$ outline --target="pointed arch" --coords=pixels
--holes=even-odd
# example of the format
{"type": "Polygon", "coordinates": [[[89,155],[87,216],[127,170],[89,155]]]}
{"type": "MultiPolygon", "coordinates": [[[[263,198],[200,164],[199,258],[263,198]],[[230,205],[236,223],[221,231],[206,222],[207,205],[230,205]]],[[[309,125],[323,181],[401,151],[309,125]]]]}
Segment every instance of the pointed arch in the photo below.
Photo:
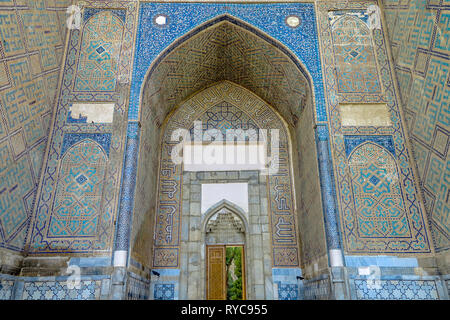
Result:
{"type": "Polygon", "coordinates": [[[376,59],[371,32],[366,24],[360,19],[351,15],[346,14],[336,20],[332,25],[332,33],[333,47],[338,80],[338,91],[344,93],[371,93],[380,92],[381,88],[376,63],[376,59]]]}
{"type": "Polygon", "coordinates": [[[90,238],[98,236],[98,228],[103,210],[102,205],[102,200],[103,188],[106,175],[106,167],[108,158],[103,149],[97,142],[90,139],[84,139],[68,148],[61,160],[55,197],[52,213],[49,223],[48,236],[53,238],[68,237],[90,238]]]}
{"type": "Polygon", "coordinates": [[[102,156],[106,162],[108,158],[108,153],[106,149],[105,151],[105,146],[102,146],[101,144],[94,140],[89,138],[85,138],[72,144],[67,145],[66,144],[62,150],[64,152],[60,153],[62,154],[61,159],[64,160],[66,156],[70,155],[71,154],[73,155],[73,150],[76,150],[80,144],[91,144],[96,145],[94,149],[98,152],[95,153],[101,152],[102,156]]]}
{"type": "Polygon", "coordinates": [[[245,228],[245,232],[248,232],[249,229],[247,220],[246,215],[243,209],[239,206],[225,199],[223,199],[210,207],[203,215],[202,222],[202,228],[203,232],[205,232],[207,224],[214,215],[222,209],[228,209],[238,217],[239,217],[242,222],[243,223],[245,228]]]}
{"type": "Polygon", "coordinates": [[[387,146],[380,145],[380,144],[373,141],[365,141],[358,145],[353,148],[348,155],[349,162],[353,155],[354,155],[355,151],[367,144],[371,144],[374,145],[374,146],[384,150],[389,156],[392,160],[394,162],[396,162],[395,157],[395,155],[391,152],[394,152],[385,147],[387,146]]]}
{"type": "Polygon", "coordinates": [[[120,55],[121,46],[124,30],[124,24],[122,20],[109,10],[96,13],[84,23],[81,45],[79,61],[75,79],[74,91],[114,91],[116,86],[120,55]]]}
{"type": "Polygon", "coordinates": [[[348,160],[356,213],[356,220],[362,237],[379,237],[394,238],[410,237],[410,228],[406,210],[404,204],[402,187],[399,178],[397,165],[394,157],[387,149],[371,141],[367,141],[354,149],[351,153],[348,160]]]}
{"type": "Polygon", "coordinates": [[[215,245],[219,244],[232,245],[240,244],[245,245],[247,241],[246,236],[248,232],[248,227],[247,222],[242,210],[239,207],[224,199],[209,209],[205,216],[202,232],[204,235],[206,245],[215,245]]]}

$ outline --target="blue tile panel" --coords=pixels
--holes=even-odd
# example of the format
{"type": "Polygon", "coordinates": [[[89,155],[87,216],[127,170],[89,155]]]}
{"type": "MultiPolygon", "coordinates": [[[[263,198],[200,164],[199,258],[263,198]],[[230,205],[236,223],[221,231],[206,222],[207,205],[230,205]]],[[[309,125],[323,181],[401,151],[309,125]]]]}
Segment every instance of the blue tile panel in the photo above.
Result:
{"type": "Polygon", "coordinates": [[[299,296],[298,294],[299,292],[299,286],[296,284],[282,284],[278,285],[278,294],[279,300],[298,300],[299,296]]]}
{"type": "MultiPolygon", "coordinates": [[[[73,30],[69,33],[61,82],[54,114],[55,121],[50,131],[49,151],[43,165],[43,176],[37,192],[35,209],[28,232],[29,254],[44,253],[88,253],[92,255],[101,254],[112,249],[120,188],[118,186],[122,173],[124,127],[114,125],[125,121],[127,102],[108,85],[104,86],[96,75],[98,65],[91,68],[82,68],[82,75],[77,71],[82,61],[78,58],[84,54],[86,64],[90,58],[86,53],[87,48],[92,51],[94,59],[104,58],[114,65],[113,69],[104,71],[105,78],[122,81],[131,77],[132,55],[134,48],[134,38],[137,16],[137,3],[126,1],[90,2],[89,7],[98,8],[88,13],[93,15],[86,23],[97,21],[95,25],[83,24],[82,28],[73,30]],[[69,209],[65,202],[55,203],[56,192],[70,191],[69,187],[64,190],[58,187],[64,183],[72,183],[61,174],[59,161],[75,147],[82,144],[86,145],[86,140],[99,145],[107,157],[101,168],[96,165],[95,169],[100,169],[106,174],[101,177],[103,182],[93,186],[97,189],[104,188],[93,195],[97,198],[93,202],[88,191],[83,196],[83,211],[72,201],[69,209]],[[101,103],[110,102],[115,104],[114,123],[109,125],[90,123],[73,123],[68,115],[71,103],[87,101],[101,103]],[[57,210],[61,216],[70,210],[79,213],[82,219],[91,219],[92,223],[80,232],[72,222],[60,219],[51,225],[57,210]],[[75,90],[75,79],[92,79],[85,84],[96,86],[100,91],[79,92],[75,90]],[[65,224],[64,229],[66,233],[63,239],[59,230],[63,229],[57,224],[61,221],[65,224]],[[117,60],[114,56],[107,57],[109,48],[116,53],[120,50],[117,60]],[[97,40],[102,41],[94,48],[85,45],[95,45],[97,40]],[[58,239],[51,238],[57,230],[58,239]],[[88,37],[91,41],[82,44],[88,37]],[[51,230],[50,226],[58,229],[51,230]]],[[[84,178],[78,174],[72,182],[85,189],[87,175],[83,172],[84,178]]],[[[79,160],[89,161],[83,151],[79,155],[79,160]]],[[[68,170],[77,166],[77,161],[72,161],[68,170]]]]}
{"type": "Polygon", "coordinates": [[[57,89],[66,34],[65,22],[66,16],[66,8],[71,4],[71,0],[47,1],[7,1],[1,0],[0,6],[0,164],[0,247],[19,252],[23,252],[31,217],[38,183],[46,147],[55,93],[57,89]]]}
{"type": "Polygon", "coordinates": [[[438,300],[439,298],[435,281],[431,280],[377,280],[355,279],[354,281],[356,289],[356,296],[358,300],[438,300]]]}
{"type": "Polygon", "coordinates": [[[88,139],[95,141],[102,147],[105,153],[109,156],[111,141],[111,133],[68,133],[64,135],[63,143],[61,151],[62,156],[70,147],[79,142],[83,140],[88,139]]]}
{"type": "Polygon", "coordinates": [[[302,273],[300,268],[273,268],[272,271],[273,283],[277,285],[278,295],[278,300],[299,300],[299,288],[300,280],[296,277],[300,277],[302,273]]]}
{"type": "Polygon", "coordinates": [[[371,2],[351,2],[351,9],[348,2],[339,1],[335,2],[316,2],[316,11],[321,44],[325,91],[327,95],[327,108],[329,119],[329,136],[334,172],[337,204],[343,248],[348,254],[362,255],[367,254],[406,254],[429,255],[433,250],[426,214],[419,195],[418,178],[413,170],[411,160],[412,154],[408,147],[405,124],[400,108],[398,94],[394,85],[393,75],[383,25],[378,29],[366,30],[364,14],[371,2]],[[344,17],[339,17],[333,22],[329,20],[332,15],[342,15],[342,11],[347,11],[345,21],[356,21],[351,36],[358,34],[365,37],[369,35],[372,44],[381,90],[377,91],[373,85],[359,94],[352,90],[346,91],[339,87],[338,82],[346,76],[358,82],[354,74],[342,75],[335,72],[339,58],[333,50],[334,44],[338,44],[335,35],[335,24],[344,17]],[[365,104],[370,103],[382,103],[387,105],[392,125],[388,126],[342,126],[339,107],[341,103],[365,104]],[[377,181],[381,176],[363,178],[363,174],[372,169],[379,173],[386,171],[384,183],[377,181]],[[371,188],[377,195],[365,202],[363,198],[370,193],[371,188]],[[380,205],[373,203],[369,209],[368,203],[379,200],[380,205]],[[393,198],[396,204],[388,205],[393,198]],[[386,189],[381,189],[380,184],[386,189]],[[386,215],[389,221],[385,221],[386,215]]]}
{"type": "Polygon", "coordinates": [[[23,299],[26,300],[95,300],[100,297],[101,281],[85,280],[80,282],[80,288],[69,289],[66,284],[66,282],[56,281],[43,281],[25,282],[24,286],[23,299]]]}
{"type": "Polygon", "coordinates": [[[346,135],[344,139],[345,143],[345,149],[347,158],[355,148],[363,143],[368,141],[373,142],[385,148],[395,156],[395,151],[394,142],[392,136],[388,135],[375,136],[355,135],[346,135]]]}
{"type": "Polygon", "coordinates": [[[413,0],[409,1],[384,0],[384,13],[393,54],[394,65],[396,73],[412,144],[419,174],[421,178],[423,192],[436,252],[450,250],[450,204],[449,200],[450,186],[450,112],[449,104],[450,98],[450,53],[450,1],[413,0]]]}
{"type": "Polygon", "coordinates": [[[73,288],[66,284],[72,283],[72,279],[77,280],[72,276],[40,277],[23,277],[0,274],[0,300],[97,300],[108,296],[110,288],[110,284],[109,275],[91,275],[89,276],[81,275],[78,283],[73,282],[74,286],[73,288]]]}
{"type": "Polygon", "coordinates": [[[319,166],[320,181],[322,194],[322,198],[324,209],[325,230],[326,232],[327,244],[328,250],[333,249],[340,249],[341,245],[336,204],[336,197],[334,184],[332,163],[331,161],[329,145],[329,135],[327,126],[319,125],[316,130],[319,166]]]}
{"type": "Polygon", "coordinates": [[[0,278],[0,300],[9,300],[12,298],[14,285],[14,281],[12,280],[0,278]]]}
{"type": "Polygon", "coordinates": [[[155,284],[154,289],[154,299],[157,300],[174,300],[175,298],[175,285],[173,284],[155,284]]]}
{"type": "Polygon", "coordinates": [[[138,138],[138,127],[137,123],[128,123],[128,134],[126,148],[122,182],[120,200],[120,204],[118,216],[115,246],[116,250],[128,250],[129,244],[131,218],[134,202],[134,198],[136,182],[137,163],[139,139],[138,138]]]}
{"type": "MultiPolygon", "coordinates": [[[[103,11],[103,9],[95,8],[85,8],[82,14],[83,18],[83,22],[86,22],[96,14],[102,11],[103,11]]],[[[126,14],[126,10],[108,10],[116,16],[123,22],[125,22],[126,14]]]]}

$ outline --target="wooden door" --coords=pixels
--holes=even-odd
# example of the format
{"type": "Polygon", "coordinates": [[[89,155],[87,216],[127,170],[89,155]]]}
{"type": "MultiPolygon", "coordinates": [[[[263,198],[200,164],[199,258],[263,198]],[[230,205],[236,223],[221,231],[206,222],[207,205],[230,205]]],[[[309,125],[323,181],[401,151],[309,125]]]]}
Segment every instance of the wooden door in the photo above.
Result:
{"type": "Polygon", "coordinates": [[[226,284],[227,278],[225,260],[226,255],[225,246],[207,246],[207,300],[226,300],[227,292],[226,284]]]}

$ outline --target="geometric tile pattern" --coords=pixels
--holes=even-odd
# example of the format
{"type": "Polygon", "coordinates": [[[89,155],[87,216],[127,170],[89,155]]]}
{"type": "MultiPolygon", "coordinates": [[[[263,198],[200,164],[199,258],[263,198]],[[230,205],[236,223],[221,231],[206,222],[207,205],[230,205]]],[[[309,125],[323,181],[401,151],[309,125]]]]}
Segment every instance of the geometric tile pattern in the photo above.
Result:
{"type": "Polygon", "coordinates": [[[174,300],[175,292],[175,285],[173,284],[155,284],[154,289],[154,300],[174,300]]]}
{"type": "MultiPolygon", "coordinates": [[[[74,92],[78,60],[83,40],[83,32],[92,32],[83,25],[80,30],[74,29],[68,35],[68,45],[64,59],[64,68],[54,112],[55,122],[50,129],[49,146],[49,153],[45,155],[43,166],[43,175],[38,188],[35,206],[27,239],[29,254],[52,253],[68,254],[77,253],[103,254],[111,249],[113,242],[115,216],[117,212],[126,128],[124,119],[127,102],[122,95],[115,92],[105,91],[74,92]],[[114,123],[72,123],[67,121],[71,106],[75,103],[86,104],[86,102],[114,104],[114,123]],[[82,143],[86,148],[78,151],[79,163],[84,162],[85,167],[76,167],[75,154],[71,155],[70,166],[67,162],[65,172],[69,174],[65,177],[61,175],[63,158],[62,150],[67,156],[83,139],[90,139],[91,143],[82,143]],[[91,161],[88,149],[103,153],[104,169],[91,161]],[[95,185],[92,190],[85,190],[86,196],[75,194],[89,184],[89,179],[94,177],[103,184],[95,185]],[[66,210],[78,215],[73,220],[67,220],[64,216],[66,210]],[[90,177],[92,172],[91,168],[97,171],[90,177]],[[70,200],[62,199],[67,195],[70,200]]],[[[101,16],[105,13],[114,21],[117,11],[117,21],[123,27],[119,49],[118,60],[112,59],[110,65],[117,65],[115,88],[124,91],[129,90],[129,83],[133,50],[135,24],[137,11],[136,2],[120,1],[99,2],[95,1],[84,1],[79,3],[83,13],[86,6],[97,10],[85,22],[96,21],[96,14],[101,16]]],[[[98,22],[105,27],[97,30],[111,30],[111,21],[107,19],[108,23],[104,20],[98,22]]]]}
{"type": "MultiPolygon", "coordinates": [[[[332,152],[337,201],[342,239],[346,254],[405,254],[428,255],[433,252],[433,245],[425,209],[421,200],[418,180],[413,169],[414,164],[412,154],[408,146],[406,126],[400,110],[398,95],[393,82],[393,69],[389,62],[387,44],[385,40],[383,26],[369,31],[365,28],[355,28],[354,32],[369,37],[377,70],[380,90],[368,90],[364,92],[347,92],[339,90],[339,80],[336,71],[339,61],[329,44],[333,42],[333,25],[330,19],[330,12],[344,12],[350,21],[360,20],[357,25],[367,24],[365,20],[360,17],[374,1],[343,2],[337,1],[317,2],[318,32],[321,43],[325,91],[327,95],[330,130],[330,140],[332,152]],[[391,122],[391,126],[342,126],[339,112],[341,103],[385,103],[388,108],[391,122]],[[368,176],[370,169],[380,172],[381,160],[377,160],[377,153],[384,155],[390,172],[395,176],[395,170],[398,177],[398,182],[386,184],[391,191],[389,196],[384,192],[375,197],[368,194],[371,187],[375,191],[383,185],[381,176],[368,176]],[[373,167],[355,163],[352,169],[346,153],[353,148],[353,154],[358,151],[357,139],[353,138],[346,143],[346,136],[360,136],[362,140],[374,140],[375,144],[367,144],[367,146],[378,146],[373,156],[368,156],[368,149],[361,153],[365,160],[374,163],[373,167]],[[376,204],[377,200],[396,203],[397,213],[383,211],[386,204],[376,204]],[[364,224],[360,226],[354,218],[364,216],[364,224]],[[382,238],[371,237],[376,233],[385,234],[382,238]],[[383,137],[392,136],[392,143],[383,137]],[[383,214],[376,213],[378,205],[383,214]],[[400,237],[389,237],[398,233],[400,237]],[[401,220],[391,220],[394,216],[401,220]],[[394,152],[388,151],[393,146],[394,152]],[[375,140],[384,141],[380,144],[375,140]],[[380,147],[387,147],[386,151],[380,147]],[[407,221],[402,219],[407,216],[407,221]]],[[[334,24],[346,18],[339,17],[334,24]]]]}
{"type": "Polygon", "coordinates": [[[80,289],[74,288],[68,288],[66,282],[58,281],[41,281],[25,282],[22,299],[25,300],[98,300],[100,296],[101,281],[97,280],[80,280],[80,289]]]}
{"type": "Polygon", "coordinates": [[[10,280],[6,280],[0,279],[0,300],[10,300],[12,296],[14,281],[10,280]]]}
{"type": "MultiPolygon", "coordinates": [[[[75,83],[75,91],[114,91],[116,84],[120,49],[124,27],[120,18],[108,11],[104,11],[94,15],[84,26],[83,38],[75,83]]],[[[120,13],[124,10],[118,10],[120,13]]]]}
{"type": "Polygon", "coordinates": [[[241,126],[268,130],[268,139],[270,139],[270,129],[279,129],[279,167],[278,172],[267,176],[269,199],[269,209],[267,213],[272,224],[272,251],[273,265],[281,267],[298,266],[298,243],[296,231],[296,219],[294,213],[292,192],[289,150],[286,128],[276,113],[261,99],[247,90],[231,82],[224,81],[201,91],[179,106],[169,119],[165,129],[162,145],[161,164],[159,178],[159,197],[155,225],[154,256],[153,267],[177,267],[180,243],[181,215],[182,166],[173,163],[171,155],[172,149],[177,143],[171,140],[173,131],[182,128],[191,129],[194,121],[201,120],[206,128],[224,129],[226,127],[237,128],[241,126]]]}
{"type": "Polygon", "coordinates": [[[356,295],[358,300],[439,300],[436,284],[434,280],[371,280],[372,284],[370,285],[378,285],[374,288],[370,288],[368,285],[368,280],[355,279],[354,281],[356,288],[356,295]]]}
{"type": "Polygon", "coordinates": [[[450,249],[450,154],[449,150],[450,140],[450,31],[450,5],[448,1],[418,0],[405,1],[391,0],[385,0],[384,5],[387,24],[400,91],[420,177],[436,251],[450,249]]]}
{"type": "MultiPolygon", "coordinates": [[[[42,43],[42,36],[33,25],[42,21],[25,10],[32,11],[41,6],[41,2],[33,2],[36,8],[30,9],[9,10],[6,15],[0,17],[6,19],[10,19],[13,23],[0,22],[2,26],[1,33],[3,38],[11,37],[1,43],[0,80],[0,90],[11,90],[2,95],[2,99],[9,99],[8,103],[2,102],[0,128],[0,155],[7,161],[1,161],[6,164],[15,163],[22,154],[29,154],[20,169],[25,168],[25,162],[29,163],[31,175],[36,183],[39,169],[34,168],[40,166],[39,155],[31,159],[30,143],[36,149],[44,141],[35,137],[45,137],[45,128],[49,122],[40,99],[51,94],[51,88],[55,86],[55,77],[48,76],[53,69],[45,69],[57,63],[58,51],[53,52],[45,47],[55,39],[50,39],[42,43]],[[39,82],[39,74],[44,79],[34,87],[24,87],[29,82],[39,82]],[[5,113],[3,105],[13,106],[10,113],[8,109],[5,113]],[[28,123],[27,113],[33,110],[31,119],[28,123]],[[26,28],[21,25],[22,22],[31,26],[31,28],[26,28]],[[40,93],[39,87],[44,89],[45,94],[40,93]],[[39,60],[40,64],[32,63],[39,60]],[[9,59],[17,55],[15,59],[9,59]],[[53,85],[47,85],[50,81],[53,85]]],[[[341,94],[335,77],[331,76],[331,64],[328,59],[336,56],[332,54],[325,54],[323,59],[324,63],[329,106],[328,111],[330,117],[333,154],[337,156],[335,160],[336,178],[343,185],[343,189],[337,191],[342,211],[350,209],[352,200],[348,197],[349,170],[345,171],[347,158],[345,156],[345,146],[342,136],[342,132],[336,119],[336,109],[338,102],[351,100],[355,102],[369,101],[374,102],[386,102],[392,114],[393,125],[391,129],[395,143],[395,151],[399,177],[400,181],[408,191],[408,202],[403,203],[407,210],[414,212],[424,231],[423,237],[428,238],[423,221],[421,207],[418,201],[414,183],[414,176],[409,167],[410,156],[405,141],[403,124],[400,118],[395,91],[392,87],[392,78],[389,72],[389,65],[386,58],[387,54],[381,31],[374,31],[373,44],[374,56],[380,69],[379,71],[380,83],[383,87],[383,94],[369,90],[370,94],[352,95],[341,94]]],[[[46,163],[38,200],[38,208],[36,212],[36,223],[33,227],[33,234],[39,238],[44,235],[39,233],[47,227],[39,224],[49,217],[42,218],[53,204],[46,199],[51,199],[56,191],[56,185],[53,181],[59,181],[54,174],[57,170],[58,162],[62,156],[61,149],[65,121],[67,117],[69,100],[85,99],[103,101],[113,99],[113,95],[91,93],[84,95],[78,95],[72,91],[75,84],[77,65],[73,62],[79,55],[84,39],[79,31],[72,31],[69,43],[66,67],[60,101],[55,112],[56,123],[51,134],[50,152],[46,163]]],[[[303,48],[300,56],[313,74],[314,80],[321,79],[320,63],[317,54],[316,38],[302,35],[297,32],[293,38],[291,28],[279,32],[288,48],[298,54],[298,44],[302,44],[303,48]],[[308,41],[306,46],[304,41],[308,41]]],[[[240,17],[245,15],[248,20],[254,19],[248,16],[248,10],[239,10],[239,4],[230,5],[231,10],[221,5],[209,4],[204,6],[212,10],[203,10],[204,15],[190,24],[179,26],[186,29],[173,31],[173,26],[167,27],[171,37],[175,34],[175,38],[179,37],[196,24],[205,21],[209,16],[214,17],[217,13],[232,12],[240,17]]],[[[438,70],[428,78],[429,82],[437,84],[442,82],[441,78],[448,74],[448,69],[445,69],[445,65],[437,66],[435,62],[439,54],[426,60],[427,52],[418,50],[416,62],[417,72],[425,74],[427,69],[438,70]]],[[[134,3],[123,1],[116,1],[113,6],[111,1],[104,5],[131,9],[125,13],[127,22],[123,32],[124,42],[128,45],[133,42],[134,23],[136,20],[134,3]]],[[[327,17],[323,12],[328,12],[330,8],[320,9],[327,4],[318,4],[319,11],[323,10],[319,19],[320,28],[319,33],[324,41],[322,45],[324,51],[330,50],[332,35],[327,17]]],[[[136,63],[143,68],[145,73],[153,59],[148,59],[153,55],[138,51],[145,46],[154,46],[156,51],[155,57],[165,45],[160,46],[153,41],[142,41],[137,44],[136,62],[140,59],[147,59],[145,63],[136,63]]],[[[432,148],[446,155],[448,142],[446,142],[447,129],[439,127],[433,134],[432,148]]],[[[104,70],[98,58],[108,49],[100,45],[89,48],[88,42],[84,42],[84,48],[92,53],[89,63],[93,63],[93,70],[104,70]]],[[[429,165],[431,169],[423,170],[432,172],[427,179],[432,182],[445,174],[438,174],[448,167],[430,157],[429,165]]],[[[127,74],[128,69],[131,63],[122,63],[132,56],[132,49],[123,51],[125,59],[120,61],[115,77],[127,74]]],[[[32,207],[33,201],[30,190],[22,191],[17,198],[22,199],[25,207],[32,207]]],[[[163,35],[166,31],[162,27],[160,32],[141,32],[141,37],[151,34],[157,37],[161,36],[161,43],[170,43],[174,41],[163,35]]],[[[446,37],[435,37],[433,50],[441,53],[446,46],[446,37]]],[[[314,20],[314,15],[307,17],[303,15],[306,11],[315,8],[310,4],[306,4],[299,9],[302,21],[314,20]]],[[[445,101],[445,91],[439,91],[439,88],[431,92],[427,87],[425,91],[439,101],[445,101]]],[[[363,9],[372,2],[365,1],[343,5],[356,10],[363,9]]],[[[271,27],[264,21],[255,23],[265,32],[276,35],[271,27]]],[[[440,10],[437,22],[441,25],[447,24],[446,13],[440,10]]],[[[103,81],[98,81],[94,88],[111,90],[111,87],[103,81]]],[[[139,103],[135,99],[130,114],[131,118],[137,114],[135,108],[139,108],[139,103]]],[[[316,82],[317,98],[320,102],[322,88],[316,82]]],[[[76,183],[83,184],[88,177],[74,177],[76,183]]],[[[14,192],[19,192],[19,188],[14,185],[7,191],[14,192]]],[[[443,207],[446,211],[445,203],[436,201],[436,207],[443,207]]],[[[115,73],[114,64],[107,64],[107,68],[115,73]]],[[[140,87],[142,71],[139,75],[136,84],[140,87]]],[[[48,27],[58,19],[48,19],[48,27]]],[[[52,31],[43,33],[50,37],[56,34],[52,31]]],[[[290,5],[274,5],[274,7],[281,6],[284,11],[290,5]]],[[[356,52],[348,51],[349,55],[356,58],[356,52]]],[[[155,8],[153,4],[148,4],[149,12],[155,8]]],[[[385,129],[369,128],[379,133],[385,129]]],[[[94,78],[93,84],[98,79],[107,79],[103,76],[94,78]]],[[[122,104],[118,108],[125,111],[126,104],[122,104]]],[[[432,110],[436,107],[431,102],[428,107],[432,110]]],[[[429,252],[430,248],[425,246],[422,252],[429,252]]],[[[141,10],[141,20],[147,11],[141,10]]],[[[315,22],[311,29],[315,36],[315,22]]],[[[132,92],[132,97],[138,96],[138,92],[132,92]]],[[[77,124],[74,124],[73,128],[83,128],[77,124]]],[[[445,221],[446,217],[442,217],[436,221],[445,221]]],[[[2,247],[5,241],[2,233],[2,247]]],[[[14,200],[13,205],[21,202],[14,200]]],[[[23,224],[16,229],[24,228],[23,224]]],[[[63,25],[65,21],[60,21],[60,25],[63,25]]],[[[320,119],[325,119],[322,113],[320,119]]],[[[319,110],[324,106],[318,105],[319,110]]],[[[283,11],[283,18],[287,12],[283,11]]],[[[35,237],[36,243],[40,242],[35,237]]],[[[59,45],[53,45],[54,49],[59,45]]],[[[8,235],[14,235],[10,231],[8,235]]],[[[40,249],[37,245],[34,249],[40,249]]],[[[148,19],[152,19],[151,14],[148,19]]],[[[108,181],[113,183],[118,181],[108,181]]],[[[3,203],[8,203],[8,199],[3,203]]]]}
{"type": "Polygon", "coordinates": [[[334,52],[338,77],[338,90],[345,93],[356,92],[380,92],[380,87],[370,31],[367,26],[361,19],[348,15],[344,15],[332,24],[333,33],[333,38],[334,52]]]}
{"type": "Polygon", "coordinates": [[[92,237],[97,235],[97,230],[102,211],[101,200],[106,168],[107,157],[102,149],[96,142],[89,140],[85,140],[73,146],[65,153],[61,162],[61,168],[53,210],[49,224],[48,237],[71,237],[75,236],[84,237],[92,237]]]}
{"type": "MultiPolygon", "coordinates": [[[[383,148],[371,142],[367,142],[355,149],[349,157],[349,165],[352,181],[355,205],[356,210],[355,223],[359,232],[355,237],[379,238],[397,238],[410,237],[411,235],[409,228],[408,218],[406,214],[402,197],[403,193],[398,182],[398,175],[395,160],[390,153],[383,148]]],[[[347,236],[351,238],[352,234],[347,236]]]]}
{"type": "Polygon", "coordinates": [[[59,0],[57,1],[0,1],[0,216],[0,246],[16,251],[22,251],[29,223],[46,144],[50,117],[56,91],[66,31],[66,9],[71,0],[59,0]]]}
{"type": "Polygon", "coordinates": [[[298,285],[296,284],[281,284],[281,282],[278,286],[278,292],[279,300],[298,300],[299,291],[298,290],[298,285]]]}

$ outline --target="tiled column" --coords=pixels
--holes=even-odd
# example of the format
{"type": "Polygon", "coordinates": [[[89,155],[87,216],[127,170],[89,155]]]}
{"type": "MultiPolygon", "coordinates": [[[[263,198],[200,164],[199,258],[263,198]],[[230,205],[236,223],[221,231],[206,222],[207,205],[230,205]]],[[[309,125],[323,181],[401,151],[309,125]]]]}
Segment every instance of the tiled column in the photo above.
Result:
{"type": "Polygon", "coordinates": [[[137,122],[129,122],[127,130],[127,138],[120,197],[120,205],[118,214],[114,256],[114,264],[115,270],[113,276],[113,299],[124,299],[126,275],[125,268],[127,264],[129,246],[130,230],[133,208],[137,167],[139,136],[139,128],[137,122]]]}
{"type": "Polygon", "coordinates": [[[343,266],[343,260],[338,223],[337,212],[335,197],[335,188],[330,157],[328,129],[326,125],[317,125],[316,130],[317,145],[319,161],[319,171],[324,212],[326,235],[327,245],[329,252],[330,267],[334,267],[343,266]]]}
{"type": "Polygon", "coordinates": [[[124,258],[123,253],[128,251],[129,243],[131,218],[133,206],[134,197],[137,166],[139,135],[138,122],[131,122],[128,124],[127,135],[127,142],[126,147],[122,181],[120,197],[120,204],[117,222],[117,226],[115,246],[114,266],[126,266],[126,255],[124,258]]]}

